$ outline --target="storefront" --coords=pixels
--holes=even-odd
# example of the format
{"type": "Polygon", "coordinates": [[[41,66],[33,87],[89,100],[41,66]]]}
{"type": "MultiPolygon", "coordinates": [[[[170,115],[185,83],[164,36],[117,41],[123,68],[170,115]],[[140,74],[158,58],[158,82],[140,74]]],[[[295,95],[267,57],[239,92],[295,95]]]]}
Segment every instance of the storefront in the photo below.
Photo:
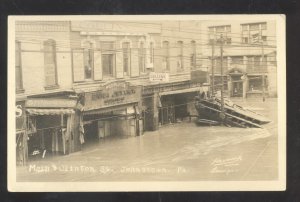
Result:
{"type": "Polygon", "coordinates": [[[160,125],[175,123],[181,122],[188,119],[189,121],[191,117],[197,116],[197,112],[195,108],[194,102],[195,96],[199,95],[201,87],[193,87],[195,88],[191,88],[179,90],[164,92],[159,93],[160,100],[161,104],[161,106],[159,106],[159,121],[160,125]]]}
{"type": "Polygon", "coordinates": [[[152,85],[146,86],[143,88],[142,107],[142,115],[144,122],[144,127],[146,131],[153,131],[158,130],[161,125],[176,123],[181,122],[186,120],[190,121],[192,117],[196,117],[198,113],[195,108],[195,97],[201,93],[205,90],[208,91],[209,85],[203,83],[204,79],[199,82],[196,78],[195,81],[187,81],[172,83],[163,83],[152,85]]]}
{"type": "Polygon", "coordinates": [[[118,138],[141,135],[143,130],[143,121],[140,115],[139,108],[141,92],[141,88],[137,86],[131,86],[125,82],[114,82],[101,87],[101,90],[89,92],[84,92],[84,110],[82,116],[84,128],[84,140],[86,144],[96,142],[109,137],[111,138],[116,137],[118,138]]]}
{"type": "Polygon", "coordinates": [[[265,85],[265,89],[267,95],[268,94],[267,90],[268,88],[268,84],[267,75],[262,76],[264,75],[258,73],[256,74],[247,74],[246,72],[239,68],[232,68],[228,73],[228,90],[229,94],[227,94],[231,97],[239,97],[246,98],[257,97],[261,97],[263,93],[263,85],[265,85]],[[263,80],[264,77],[264,82],[263,80]]]}
{"type": "Polygon", "coordinates": [[[25,165],[27,161],[28,157],[27,135],[26,128],[26,122],[25,105],[25,101],[18,101],[20,102],[16,102],[16,161],[17,165],[25,165]]]}
{"type": "Polygon", "coordinates": [[[248,86],[246,87],[247,91],[247,93],[246,97],[248,98],[261,97],[263,93],[263,85],[265,85],[265,92],[267,96],[268,94],[268,82],[267,75],[262,76],[262,74],[248,74],[247,77],[248,82],[248,86]],[[263,79],[264,77],[264,81],[263,83],[263,79]]]}
{"type": "Polygon", "coordinates": [[[34,98],[26,100],[26,109],[28,116],[27,122],[28,144],[28,153],[30,160],[50,157],[58,154],[62,155],[71,153],[80,150],[80,124],[79,113],[76,99],[52,98],[34,98]]]}

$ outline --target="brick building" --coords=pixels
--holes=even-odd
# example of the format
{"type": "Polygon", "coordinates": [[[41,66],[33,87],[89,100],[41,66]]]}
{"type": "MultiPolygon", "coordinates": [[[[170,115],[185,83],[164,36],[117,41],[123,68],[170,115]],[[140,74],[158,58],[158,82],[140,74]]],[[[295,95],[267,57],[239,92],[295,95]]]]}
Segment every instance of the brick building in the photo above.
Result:
{"type": "Polygon", "coordinates": [[[193,102],[194,97],[201,89],[206,81],[206,68],[198,58],[202,57],[200,36],[195,33],[183,32],[189,27],[200,28],[200,22],[111,22],[89,21],[16,21],[15,67],[16,73],[16,105],[21,114],[16,122],[21,122],[16,141],[20,145],[18,162],[25,162],[27,157],[40,156],[45,157],[51,154],[66,154],[80,150],[82,146],[98,141],[109,136],[122,137],[142,135],[145,130],[158,130],[160,125],[178,122],[196,113],[193,102]]]}

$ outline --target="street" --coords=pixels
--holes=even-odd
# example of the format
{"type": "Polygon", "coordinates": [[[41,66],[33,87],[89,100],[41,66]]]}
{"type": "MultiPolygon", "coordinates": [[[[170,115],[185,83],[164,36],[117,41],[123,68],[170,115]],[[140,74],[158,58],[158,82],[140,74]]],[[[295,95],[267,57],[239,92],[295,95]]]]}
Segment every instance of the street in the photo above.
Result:
{"type": "Polygon", "coordinates": [[[142,136],[126,138],[111,138],[83,147],[82,151],[64,156],[58,156],[29,162],[27,166],[17,167],[17,181],[42,182],[60,182],[81,181],[85,182],[96,181],[190,181],[209,180],[213,181],[230,180],[276,180],[278,176],[278,159],[277,149],[278,145],[277,124],[277,99],[269,98],[263,103],[261,98],[246,100],[232,98],[233,102],[264,115],[273,121],[260,128],[239,128],[220,126],[198,126],[193,122],[185,122],[163,126],[158,131],[150,132],[145,132],[142,136]]]}

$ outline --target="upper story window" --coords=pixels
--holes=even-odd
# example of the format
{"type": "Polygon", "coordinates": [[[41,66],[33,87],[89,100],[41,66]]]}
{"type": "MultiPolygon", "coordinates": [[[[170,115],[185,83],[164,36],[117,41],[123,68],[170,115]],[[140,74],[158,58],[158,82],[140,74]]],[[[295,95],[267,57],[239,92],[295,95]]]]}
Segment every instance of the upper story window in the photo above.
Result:
{"type": "Polygon", "coordinates": [[[154,62],[154,43],[152,42],[150,42],[149,47],[150,51],[149,49],[149,62],[152,63],[154,62]]]}
{"type": "Polygon", "coordinates": [[[145,46],[144,42],[140,42],[140,45],[138,53],[139,57],[139,68],[140,72],[145,72],[145,46]]]}
{"type": "Polygon", "coordinates": [[[21,49],[21,43],[18,41],[16,41],[15,44],[15,75],[16,87],[16,91],[17,93],[25,91],[23,89],[22,72],[21,49]]]}
{"type": "Polygon", "coordinates": [[[213,26],[209,27],[209,42],[211,43],[216,42],[214,43],[219,43],[218,40],[221,37],[221,33],[223,35],[224,43],[225,44],[231,44],[231,26],[229,25],[225,25],[223,26],[213,26]]]}
{"type": "Polygon", "coordinates": [[[248,73],[257,72],[262,72],[266,70],[267,66],[267,59],[265,56],[263,60],[261,56],[251,56],[247,58],[247,71],[248,73]]]}
{"type": "Polygon", "coordinates": [[[184,68],[184,64],[183,51],[183,41],[179,41],[177,42],[178,50],[178,56],[177,65],[177,69],[180,70],[184,68]]]}
{"type": "Polygon", "coordinates": [[[111,41],[101,41],[100,44],[100,46],[102,54],[102,64],[103,76],[107,76],[110,77],[114,76],[115,72],[115,42],[111,41]]]}
{"type": "Polygon", "coordinates": [[[163,66],[165,69],[166,70],[170,70],[170,64],[169,49],[169,42],[167,41],[163,41],[162,47],[163,59],[163,66]]]}
{"type": "Polygon", "coordinates": [[[130,63],[130,43],[128,42],[124,42],[122,43],[123,55],[123,65],[124,75],[129,75],[130,63]]]}
{"type": "MultiPolygon", "coordinates": [[[[215,59],[214,62],[214,66],[216,67],[215,72],[217,73],[221,73],[221,58],[219,57],[215,59]]],[[[227,57],[223,57],[223,66],[222,64],[223,73],[227,71],[228,69],[228,59],[227,57]]]]}
{"type": "Polygon", "coordinates": [[[191,41],[191,50],[190,61],[190,65],[192,68],[196,68],[196,43],[195,41],[191,41]]]}
{"type": "Polygon", "coordinates": [[[48,40],[44,42],[44,56],[45,74],[45,78],[46,88],[48,87],[52,87],[57,86],[57,75],[56,56],[56,45],[54,40],[48,40]]]}
{"type": "Polygon", "coordinates": [[[84,52],[83,50],[84,58],[84,73],[85,79],[92,79],[93,69],[94,63],[93,65],[94,61],[93,55],[94,55],[92,43],[88,42],[87,41],[84,45],[84,52]]]}
{"type": "Polygon", "coordinates": [[[252,43],[266,43],[267,41],[266,31],[267,27],[267,23],[265,22],[261,23],[241,24],[242,36],[242,43],[247,43],[245,44],[252,43]]]}

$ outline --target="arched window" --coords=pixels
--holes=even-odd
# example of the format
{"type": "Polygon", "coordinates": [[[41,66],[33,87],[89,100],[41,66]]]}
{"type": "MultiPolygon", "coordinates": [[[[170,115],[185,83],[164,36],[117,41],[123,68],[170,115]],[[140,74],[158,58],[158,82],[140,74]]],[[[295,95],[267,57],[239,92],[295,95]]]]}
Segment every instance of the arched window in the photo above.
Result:
{"type": "Polygon", "coordinates": [[[154,43],[152,42],[150,42],[149,47],[149,62],[152,63],[154,62],[154,43]]]}
{"type": "Polygon", "coordinates": [[[113,77],[115,74],[115,56],[116,58],[115,42],[113,41],[100,41],[100,46],[102,54],[102,66],[103,76],[108,77],[113,77]]]}
{"type": "Polygon", "coordinates": [[[190,60],[190,64],[191,68],[196,68],[196,43],[193,39],[193,41],[191,41],[191,51],[190,60]]]}
{"type": "Polygon", "coordinates": [[[177,58],[178,56],[177,63],[177,69],[180,70],[184,68],[184,64],[183,51],[183,41],[178,41],[177,43],[178,49],[178,53],[177,58]]]}
{"type": "Polygon", "coordinates": [[[84,43],[84,52],[83,50],[84,58],[84,65],[85,79],[92,79],[93,69],[94,63],[94,59],[93,57],[94,53],[92,43],[87,41],[87,42],[84,43]]]}
{"type": "Polygon", "coordinates": [[[163,66],[166,70],[170,70],[170,65],[169,50],[169,42],[167,41],[163,41],[162,47],[163,55],[163,66]]]}
{"type": "Polygon", "coordinates": [[[16,92],[19,93],[23,91],[23,87],[22,74],[22,66],[21,49],[21,45],[20,41],[16,41],[15,44],[15,74],[16,88],[16,92]]]}
{"type": "Polygon", "coordinates": [[[125,76],[129,75],[130,63],[130,42],[124,42],[122,43],[123,55],[123,67],[124,75],[127,75],[125,76]]]}
{"type": "Polygon", "coordinates": [[[44,56],[45,74],[45,80],[46,88],[49,87],[57,86],[57,74],[56,55],[56,44],[54,40],[48,40],[44,42],[44,56]]]}
{"type": "Polygon", "coordinates": [[[145,51],[145,44],[142,40],[140,43],[139,52],[139,68],[141,73],[145,72],[145,54],[146,56],[145,51]]]}

